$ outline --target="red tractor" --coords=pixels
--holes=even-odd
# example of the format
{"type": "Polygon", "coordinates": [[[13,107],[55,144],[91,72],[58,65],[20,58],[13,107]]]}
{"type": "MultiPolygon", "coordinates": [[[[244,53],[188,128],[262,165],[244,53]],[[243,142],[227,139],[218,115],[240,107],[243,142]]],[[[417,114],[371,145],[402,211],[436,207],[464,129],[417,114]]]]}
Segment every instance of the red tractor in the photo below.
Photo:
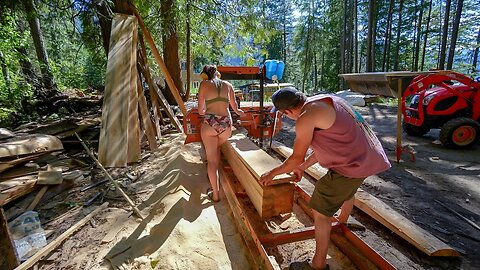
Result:
{"type": "Polygon", "coordinates": [[[415,136],[422,136],[434,128],[440,128],[439,140],[444,146],[452,148],[465,148],[472,147],[480,138],[480,83],[469,78],[464,75],[450,71],[439,71],[440,72],[415,77],[405,91],[402,97],[402,111],[404,119],[403,126],[405,132],[410,135],[415,136]]]}

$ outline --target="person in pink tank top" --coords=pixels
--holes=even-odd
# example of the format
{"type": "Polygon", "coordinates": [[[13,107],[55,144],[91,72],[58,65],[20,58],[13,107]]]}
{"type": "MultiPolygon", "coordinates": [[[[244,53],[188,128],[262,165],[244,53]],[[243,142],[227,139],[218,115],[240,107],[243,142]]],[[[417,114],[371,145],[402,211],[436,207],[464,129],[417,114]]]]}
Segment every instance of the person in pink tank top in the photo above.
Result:
{"type": "Polygon", "coordinates": [[[326,258],[330,236],[332,217],[340,208],[340,213],[337,218],[339,222],[346,223],[353,207],[354,201],[354,195],[366,177],[382,172],[390,168],[391,166],[380,142],[370,127],[358,113],[344,99],[331,95],[319,95],[309,98],[293,87],[278,89],[272,96],[275,110],[296,121],[296,136],[292,155],[280,165],[261,176],[260,181],[263,185],[270,185],[276,175],[293,172],[298,182],[302,178],[304,170],[317,163],[328,169],[328,173],[317,182],[309,204],[313,211],[314,217],[316,248],[314,256],[307,266],[314,269],[328,269],[326,258]],[[315,152],[307,158],[306,154],[309,147],[315,152]]]}

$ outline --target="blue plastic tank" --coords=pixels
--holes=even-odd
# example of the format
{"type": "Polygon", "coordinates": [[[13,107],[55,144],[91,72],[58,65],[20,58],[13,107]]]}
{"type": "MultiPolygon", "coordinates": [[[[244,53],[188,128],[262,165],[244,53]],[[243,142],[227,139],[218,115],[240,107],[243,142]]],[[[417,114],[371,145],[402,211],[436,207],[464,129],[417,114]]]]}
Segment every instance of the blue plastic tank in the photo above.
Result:
{"type": "Polygon", "coordinates": [[[283,61],[278,61],[275,74],[277,75],[277,80],[281,80],[283,76],[285,65],[283,61]]]}
{"type": "MultiPolygon", "coordinates": [[[[271,80],[273,76],[274,75],[276,74],[277,66],[277,60],[266,60],[265,63],[265,74],[267,78],[271,80]]],[[[277,76],[278,78],[278,75],[277,76]]]]}

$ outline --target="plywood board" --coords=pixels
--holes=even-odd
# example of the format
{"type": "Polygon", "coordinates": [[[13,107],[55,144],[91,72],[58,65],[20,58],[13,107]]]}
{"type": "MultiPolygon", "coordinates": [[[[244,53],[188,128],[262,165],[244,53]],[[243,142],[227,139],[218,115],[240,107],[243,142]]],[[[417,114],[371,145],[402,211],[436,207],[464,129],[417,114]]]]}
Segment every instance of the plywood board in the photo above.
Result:
{"type": "Polygon", "coordinates": [[[101,164],[107,167],[126,167],[128,158],[128,122],[130,110],[129,111],[131,88],[132,70],[132,61],[131,57],[136,57],[136,51],[133,52],[133,37],[136,33],[137,25],[137,19],[133,16],[117,14],[112,21],[112,26],[107,66],[105,90],[102,111],[102,120],[99,143],[98,158],[101,164]]]}

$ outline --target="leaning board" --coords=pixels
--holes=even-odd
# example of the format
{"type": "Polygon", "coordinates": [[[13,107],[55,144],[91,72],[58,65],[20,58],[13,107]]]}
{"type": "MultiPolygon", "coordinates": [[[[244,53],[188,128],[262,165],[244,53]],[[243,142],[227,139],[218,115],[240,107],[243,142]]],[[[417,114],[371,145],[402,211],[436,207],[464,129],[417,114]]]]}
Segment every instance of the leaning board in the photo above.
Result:
{"type": "MultiPolygon", "coordinates": [[[[128,141],[129,108],[131,91],[135,91],[136,95],[136,89],[132,89],[131,79],[135,77],[131,73],[136,70],[134,64],[137,61],[132,61],[132,57],[136,57],[136,46],[132,43],[137,39],[133,37],[137,32],[137,21],[136,17],[121,14],[117,14],[112,21],[112,27],[107,66],[105,90],[102,111],[102,121],[99,141],[98,160],[106,167],[125,167],[127,164],[129,140],[128,141]]],[[[137,108],[137,104],[135,104],[135,109],[137,108]]]]}

